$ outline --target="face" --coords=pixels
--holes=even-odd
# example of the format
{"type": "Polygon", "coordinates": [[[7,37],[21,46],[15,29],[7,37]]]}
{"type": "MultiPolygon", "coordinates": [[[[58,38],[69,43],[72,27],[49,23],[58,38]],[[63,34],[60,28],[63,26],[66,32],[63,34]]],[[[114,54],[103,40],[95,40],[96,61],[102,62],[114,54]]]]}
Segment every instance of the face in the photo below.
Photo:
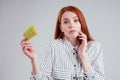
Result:
{"type": "Polygon", "coordinates": [[[66,38],[76,38],[78,36],[78,32],[80,32],[81,28],[81,24],[80,24],[78,16],[74,13],[70,11],[65,11],[67,12],[64,12],[61,18],[61,23],[60,28],[61,30],[64,34],[66,38]]]}

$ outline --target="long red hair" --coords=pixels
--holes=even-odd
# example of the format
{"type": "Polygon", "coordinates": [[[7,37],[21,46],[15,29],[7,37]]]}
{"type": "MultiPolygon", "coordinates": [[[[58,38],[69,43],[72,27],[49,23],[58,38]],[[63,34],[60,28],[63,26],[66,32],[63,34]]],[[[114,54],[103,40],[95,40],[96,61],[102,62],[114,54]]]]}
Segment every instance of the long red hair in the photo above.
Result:
{"type": "Polygon", "coordinates": [[[87,40],[88,42],[94,40],[91,36],[88,29],[85,18],[82,12],[77,8],[73,6],[65,6],[67,7],[63,7],[60,11],[57,18],[56,27],[54,35],[54,39],[63,39],[64,37],[64,33],[60,30],[61,18],[64,12],[69,11],[74,12],[78,17],[81,24],[81,28],[82,32],[86,34],[87,38],[87,40]]]}

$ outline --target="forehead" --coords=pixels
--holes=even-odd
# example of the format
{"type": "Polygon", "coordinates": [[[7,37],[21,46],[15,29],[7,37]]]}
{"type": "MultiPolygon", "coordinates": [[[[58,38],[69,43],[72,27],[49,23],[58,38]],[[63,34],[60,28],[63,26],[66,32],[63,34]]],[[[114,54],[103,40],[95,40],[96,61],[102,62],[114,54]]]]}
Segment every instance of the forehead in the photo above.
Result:
{"type": "Polygon", "coordinates": [[[64,12],[61,18],[63,19],[66,18],[74,18],[78,16],[73,12],[69,11],[65,11],[67,12],[64,12]]]}

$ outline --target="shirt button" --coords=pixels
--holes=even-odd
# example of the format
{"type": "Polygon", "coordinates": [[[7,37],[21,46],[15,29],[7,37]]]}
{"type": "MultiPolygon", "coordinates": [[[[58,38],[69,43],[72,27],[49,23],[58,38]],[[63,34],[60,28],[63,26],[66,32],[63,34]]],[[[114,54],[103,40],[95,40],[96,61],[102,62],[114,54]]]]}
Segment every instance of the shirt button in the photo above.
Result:
{"type": "Polygon", "coordinates": [[[76,79],[76,77],[73,77],[73,79],[76,79]]]}
{"type": "Polygon", "coordinates": [[[76,67],[76,65],[73,66],[76,67]]]}
{"type": "Polygon", "coordinates": [[[75,48],[72,49],[75,50],[75,48]]]}
{"type": "Polygon", "coordinates": [[[72,54],[75,55],[75,53],[72,54]]]}

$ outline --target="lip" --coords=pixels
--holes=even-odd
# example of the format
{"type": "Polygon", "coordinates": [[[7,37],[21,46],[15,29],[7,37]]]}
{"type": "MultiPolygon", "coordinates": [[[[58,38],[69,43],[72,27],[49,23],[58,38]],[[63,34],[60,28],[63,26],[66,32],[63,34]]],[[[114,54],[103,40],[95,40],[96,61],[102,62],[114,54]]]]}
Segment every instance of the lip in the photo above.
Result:
{"type": "Polygon", "coordinates": [[[69,33],[73,33],[77,31],[75,30],[70,30],[69,33]]]}

